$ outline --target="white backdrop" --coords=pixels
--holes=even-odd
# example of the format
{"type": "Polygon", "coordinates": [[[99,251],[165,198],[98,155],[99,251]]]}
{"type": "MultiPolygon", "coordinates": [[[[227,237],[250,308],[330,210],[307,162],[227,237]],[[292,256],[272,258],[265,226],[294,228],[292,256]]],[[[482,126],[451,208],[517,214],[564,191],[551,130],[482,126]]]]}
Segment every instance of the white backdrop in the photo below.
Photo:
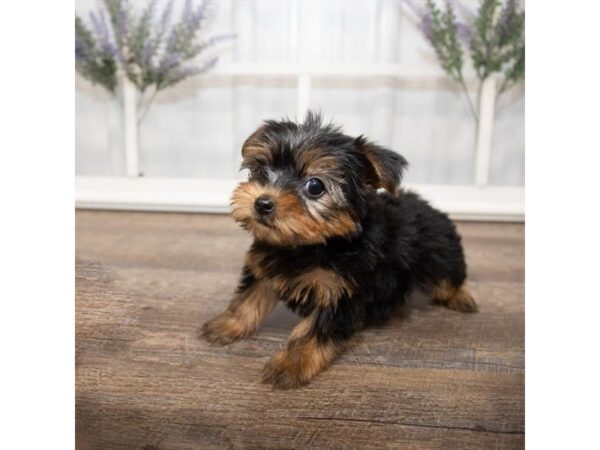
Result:
{"type": "MultiPolygon", "coordinates": [[[[434,53],[417,28],[414,16],[401,1],[385,0],[289,0],[222,0],[215,3],[214,16],[207,34],[236,32],[237,39],[218,48],[222,57],[216,70],[211,74],[193,78],[160,95],[140,128],[140,169],[144,177],[219,179],[238,177],[239,152],[242,141],[265,119],[296,115],[296,78],[285,75],[228,75],[228,66],[261,63],[280,66],[303,64],[364,70],[386,64],[397,64],[427,73],[440,73],[434,53]]],[[[363,134],[405,155],[411,164],[406,180],[410,183],[451,185],[470,185],[474,179],[475,127],[462,94],[454,84],[443,77],[414,77],[410,79],[356,76],[346,73],[342,78],[313,76],[309,106],[321,110],[325,117],[339,123],[349,134],[363,134]]],[[[121,113],[116,103],[98,88],[77,76],[76,111],[76,173],[87,176],[123,176],[125,172],[121,113]]],[[[503,186],[522,186],[524,182],[524,94],[522,84],[504,95],[497,104],[489,184],[503,186]]],[[[76,0],[76,11],[84,17],[98,4],[95,0],[76,0]]]]}

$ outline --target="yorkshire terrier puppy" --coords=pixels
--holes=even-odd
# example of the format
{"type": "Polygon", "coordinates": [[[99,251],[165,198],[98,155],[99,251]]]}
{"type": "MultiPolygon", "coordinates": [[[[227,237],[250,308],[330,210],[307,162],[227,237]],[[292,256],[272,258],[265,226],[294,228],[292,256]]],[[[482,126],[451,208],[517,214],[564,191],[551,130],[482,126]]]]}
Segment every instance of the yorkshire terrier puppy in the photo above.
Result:
{"type": "Polygon", "coordinates": [[[243,167],[249,170],[249,180],[240,184],[232,195],[233,218],[254,235],[254,241],[248,252],[236,295],[225,311],[203,325],[200,333],[211,343],[226,344],[254,333],[280,300],[303,317],[291,333],[285,349],[274,356],[264,367],[263,381],[283,390],[304,385],[329,366],[353,335],[366,326],[386,320],[414,289],[426,290],[434,301],[459,311],[474,312],[478,307],[465,286],[466,266],[460,237],[450,219],[413,193],[398,189],[407,162],[402,156],[368,141],[362,136],[355,138],[343,134],[338,127],[323,123],[319,115],[309,113],[303,124],[286,121],[267,121],[245,141],[242,151],[243,167]]]}

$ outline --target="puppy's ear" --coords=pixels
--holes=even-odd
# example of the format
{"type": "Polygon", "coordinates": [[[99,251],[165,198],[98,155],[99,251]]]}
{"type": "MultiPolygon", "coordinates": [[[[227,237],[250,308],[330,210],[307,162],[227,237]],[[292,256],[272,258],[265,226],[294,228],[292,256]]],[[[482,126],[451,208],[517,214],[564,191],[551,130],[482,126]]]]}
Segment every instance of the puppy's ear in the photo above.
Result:
{"type": "Polygon", "coordinates": [[[364,157],[366,165],[364,175],[366,183],[376,189],[383,188],[392,194],[397,194],[398,190],[404,171],[409,164],[404,157],[397,153],[367,141],[362,135],[355,139],[355,143],[364,157]]]}
{"type": "Polygon", "coordinates": [[[247,138],[242,147],[242,158],[251,158],[263,155],[263,156],[267,156],[268,150],[265,145],[264,138],[265,131],[267,126],[263,124],[247,138]]]}

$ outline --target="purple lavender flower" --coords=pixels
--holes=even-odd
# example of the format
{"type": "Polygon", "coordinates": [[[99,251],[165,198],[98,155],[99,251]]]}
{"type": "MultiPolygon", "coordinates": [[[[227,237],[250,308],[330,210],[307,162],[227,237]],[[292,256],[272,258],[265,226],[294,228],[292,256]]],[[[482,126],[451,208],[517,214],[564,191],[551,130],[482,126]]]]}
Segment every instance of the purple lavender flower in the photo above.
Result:
{"type": "Polygon", "coordinates": [[[160,22],[159,35],[162,36],[166,31],[170,23],[171,16],[173,4],[173,0],[170,0],[169,2],[163,11],[160,22]]]}
{"type": "Polygon", "coordinates": [[[165,50],[166,54],[167,53],[175,51],[176,46],[177,44],[178,34],[179,30],[177,26],[174,26],[171,31],[166,41],[165,50]]]}
{"type": "Polygon", "coordinates": [[[431,17],[427,15],[422,18],[421,24],[420,22],[419,28],[423,33],[428,40],[432,42],[432,21],[431,17]]]}
{"type": "Polygon", "coordinates": [[[169,78],[170,84],[174,84],[181,81],[186,78],[194,75],[199,72],[199,67],[193,66],[182,66],[177,69],[173,72],[169,78]]]}
{"type": "Polygon", "coordinates": [[[104,11],[100,11],[100,17],[99,17],[91,11],[90,15],[90,19],[95,33],[100,45],[101,50],[105,53],[109,55],[114,58],[117,53],[116,45],[112,44],[104,11]]]}
{"type": "Polygon", "coordinates": [[[196,11],[191,14],[188,19],[188,26],[190,29],[194,29],[198,28],[203,19],[206,17],[206,9],[207,3],[204,1],[202,1],[196,10],[196,11]]]}
{"type": "Polygon", "coordinates": [[[457,33],[459,38],[462,42],[463,44],[468,46],[471,38],[472,32],[471,28],[464,23],[460,22],[457,22],[456,27],[457,25],[457,33]]]}
{"type": "Polygon", "coordinates": [[[205,18],[206,2],[202,2],[195,11],[190,0],[186,0],[182,13],[182,17],[179,26],[173,29],[168,45],[168,48],[174,49],[177,44],[174,40],[182,35],[193,35],[200,26],[201,22],[205,18]]]}
{"type": "MultiPolygon", "coordinates": [[[[428,40],[432,40],[431,31],[432,33],[432,19],[427,10],[423,5],[423,1],[418,3],[413,0],[404,0],[404,2],[413,13],[420,19],[419,28],[428,40]]],[[[471,28],[464,22],[457,21],[456,25],[458,37],[464,45],[469,45],[472,32],[471,28]]],[[[450,5],[453,9],[460,9],[465,16],[473,17],[473,13],[469,10],[458,0],[447,0],[450,5]]]]}
{"type": "Polygon", "coordinates": [[[76,35],[75,46],[75,53],[76,63],[80,63],[84,61],[87,55],[85,44],[82,42],[78,35],[76,35]]]}
{"type": "Polygon", "coordinates": [[[142,59],[143,65],[146,65],[151,66],[152,64],[152,57],[154,53],[154,46],[152,41],[148,40],[146,42],[145,40],[142,50],[142,59]]]}
{"type": "Polygon", "coordinates": [[[128,34],[129,14],[129,2],[126,0],[124,0],[118,13],[118,25],[117,30],[118,41],[126,38],[128,34]]]}
{"type": "Polygon", "coordinates": [[[170,71],[172,69],[180,63],[180,54],[174,52],[172,53],[165,54],[161,62],[160,66],[160,70],[166,72],[170,71]]]}
{"type": "MultiPolygon", "coordinates": [[[[173,4],[173,0],[170,0],[162,13],[155,36],[151,39],[145,40],[142,50],[142,61],[143,65],[147,65],[152,70],[154,69],[153,58],[156,53],[169,26],[173,4]]],[[[176,36],[170,36],[170,40],[174,40],[176,36]]]]}
{"type": "Polygon", "coordinates": [[[498,34],[500,42],[505,42],[513,26],[513,22],[516,16],[517,2],[516,0],[507,0],[507,1],[502,10],[500,16],[496,25],[496,33],[498,34]]]}
{"type": "Polygon", "coordinates": [[[197,65],[191,63],[195,58],[217,42],[231,38],[231,35],[216,36],[202,41],[198,35],[207,16],[208,1],[202,1],[196,6],[192,0],[186,0],[181,19],[171,26],[171,20],[174,0],[167,1],[160,12],[155,7],[157,0],[147,0],[141,14],[134,14],[130,0],[105,0],[103,8],[90,14],[90,29],[88,29],[80,18],[76,16],[76,34],[75,51],[78,71],[94,82],[101,84],[108,90],[114,93],[118,87],[118,71],[123,71],[142,94],[152,87],[155,93],[188,77],[206,71],[216,64],[217,58],[213,57],[197,65]]]}
{"type": "Polygon", "coordinates": [[[128,33],[129,15],[129,6],[127,1],[123,0],[120,6],[121,6],[117,14],[117,26],[114,31],[115,36],[115,40],[117,43],[116,52],[116,56],[119,61],[123,64],[125,64],[125,59],[123,53],[123,45],[127,40],[128,33]]]}
{"type": "Polygon", "coordinates": [[[94,33],[98,36],[100,36],[101,32],[101,27],[100,22],[97,16],[94,12],[90,12],[89,15],[90,20],[94,33]]]}
{"type": "Polygon", "coordinates": [[[431,40],[431,18],[424,7],[422,2],[417,4],[414,0],[404,0],[404,2],[411,11],[420,19],[419,28],[423,33],[428,40],[431,40]]]}
{"type": "Polygon", "coordinates": [[[169,78],[168,84],[172,85],[177,83],[188,77],[199,74],[205,72],[215,66],[218,61],[218,57],[213,57],[200,66],[182,66],[173,71],[169,78]]]}
{"type": "Polygon", "coordinates": [[[475,12],[468,8],[462,1],[458,0],[448,0],[450,4],[451,4],[455,11],[459,12],[459,14],[463,16],[470,22],[472,22],[475,18],[475,12]]]}

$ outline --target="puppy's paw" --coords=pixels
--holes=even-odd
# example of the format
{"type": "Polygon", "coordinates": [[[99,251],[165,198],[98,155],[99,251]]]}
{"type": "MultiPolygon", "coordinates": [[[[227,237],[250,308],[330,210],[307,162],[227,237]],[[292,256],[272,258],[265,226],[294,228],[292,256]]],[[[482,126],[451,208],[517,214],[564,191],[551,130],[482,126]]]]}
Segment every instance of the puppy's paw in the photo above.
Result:
{"type": "Polygon", "coordinates": [[[263,370],[263,374],[262,383],[271,385],[277,389],[292,389],[300,387],[307,384],[310,378],[303,367],[300,361],[290,357],[286,351],[282,351],[273,357],[268,361],[263,370]]]}
{"type": "Polygon", "coordinates": [[[235,317],[236,316],[227,311],[220,314],[202,325],[197,331],[198,336],[205,339],[212,344],[219,345],[225,345],[233,342],[243,336],[243,328],[235,317]]]}
{"type": "Polygon", "coordinates": [[[466,291],[464,291],[447,301],[446,306],[451,309],[462,312],[473,313],[478,311],[478,306],[475,301],[471,294],[466,291]]]}
{"type": "Polygon", "coordinates": [[[452,285],[447,281],[443,281],[432,288],[432,296],[435,303],[442,305],[454,310],[462,312],[478,312],[478,307],[467,287],[463,284],[457,287],[452,285]]]}

